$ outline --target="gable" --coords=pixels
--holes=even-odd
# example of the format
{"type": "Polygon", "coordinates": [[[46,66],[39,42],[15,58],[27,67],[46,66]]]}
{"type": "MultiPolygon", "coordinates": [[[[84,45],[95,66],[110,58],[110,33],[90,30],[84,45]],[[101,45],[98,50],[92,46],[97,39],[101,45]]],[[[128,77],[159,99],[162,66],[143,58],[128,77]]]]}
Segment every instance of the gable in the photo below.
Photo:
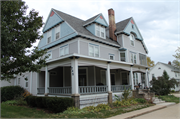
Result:
{"type": "Polygon", "coordinates": [[[132,17],[129,21],[129,22],[126,27],[125,26],[124,32],[130,34],[131,33],[135,34],[136,38],[138,38],[138,40],[143,40],[143,39],[140,33],[138,28],[133,19],[132,17]]]}
{"type": "Polygon", "coordinates": [[[59,17],[59,14],[58,16],[54,10],[51,10],[51,11],[47,20],[43,29],[43,32],[45,32],[54,26],[58,24],[63,21],[62,18],[59,17]]]}
{"type": "Polygon", "coordinates": [[[107,27],[108,25],[102,14],[101,14],[94,20],[95,22],[107,27]]]}

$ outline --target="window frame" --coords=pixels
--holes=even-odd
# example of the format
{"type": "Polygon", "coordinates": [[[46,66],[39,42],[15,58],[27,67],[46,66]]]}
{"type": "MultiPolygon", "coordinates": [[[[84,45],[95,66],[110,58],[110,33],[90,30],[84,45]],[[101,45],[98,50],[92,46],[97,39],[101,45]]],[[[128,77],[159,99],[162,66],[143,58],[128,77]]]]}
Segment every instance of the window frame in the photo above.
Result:
{"type": "Polygon", "coordinates": [[[59,39],[60,39],[61,35],[60,37],[61,30],[60,29],[60,24],[56,26],[55,29],[55,41],[59,39]],[[59,37],[57,39],[56,37],[57,33],[59,33],[59,37]]]}
{"type": "Polygon", "coordinates": [[[135,36],[131,33],[129,37],[130,39],[130,45],[134,47],[135,47],[135,36]],[[133,46],[132,44],[133,41],[133,46]]]}
{"type": "Polygon", "coordinates": [[[139,53],[139,64],[147,66],[147,56],[141,53],[139,53]],[[145,63],[145,64],[142,63],[145,63]],[[145,62],[144,62],[145,61],[145,62]]]}
{"type": "Polygon", "coordinates": [[[100,49],[99,45],[94,44],[90,43],[88,45],[88,52],[89,56],[94,57],[96,57],[95,50],[95,48],[98,48],[98,57],[100,57],[100,49]],[[93,48],[93,56],[90,55],[90,49],[91,45],[93,48]]]}
{"type": "Polygon", "coordinates": [[[48,51],[46,55],[46,57],[49,53],[50,54],[49,58],[45,59],[48,60],[52,59],[52,51],[48,51]]]}
{"type": "Polygon", "coordinates": [[[137,64],[137,59],[137,54],[136,53],[132,53],[131,51],[130,55],[130,59],[131,63],[135,64],[137,64]],[[133,63],[132,60],[132,55],[133,56],[133,63]],[[136,60],[134,58],[134,56],[136,56],[136,60]],[[134,61],[136,61],[136,62],[136,63],[134,63],[134,61]]]}
{"type": "Polygon", "coordinates": [[[27,75],[24,77],[28,79],[28,80],[25,80],[25,88],[28,88],[29,87],[29,79],[27,75]],[[26,86],[26,84],[27,84],[27,85],[26,86]]]}
{"type": "Polygon", "coordinates": [[[110,54],[109,52],[109,58],[111,60],[115,60],[115,55],[114,54],[110,54]],[[110,58],[112,55],[113,57],[113,59],[110,58]]]}
{"type": "Polygon", "coordinates": [[[47,31],[47,39],[46,43],[48,44],[51,43],[52,39],[52,30],[48,30],[50,31],[47,31]],[[49,40],[50,37],[50,42],[48,42],[49,40]]]}
{"type": "Polygon", "coordinates": [[[98,37],[105,39],[106,38],[106,34],[105,27],[101,26],[102,25],[95,24],[95,35],[98,37]],[[97,32],[97,31],[99,31],[99,37],[97,32]],[[104,35],[103,37],[101,33],[104,33],[104,35]]]}
{"type": "Polygon", "coordinates": [[[59,49],[59,56],[61,57],[69,54],[69,44],[68,44],[61,46],[59,49]],[[61,55],[61,49],[63,49],[63,55],[61,55]],[[65,48],[67,48],[67,53],[65,53],[65,48]]]}
{"type": "Polygon", "coordinates": [[[120,51],[120,61],[124,62],[128,61],[126,59],[126,51],[120,51]],[[121,58],[121,53],[124,53],[125,54],[125,58],[124,56],[125,61],[122,61],[121,58]]]}

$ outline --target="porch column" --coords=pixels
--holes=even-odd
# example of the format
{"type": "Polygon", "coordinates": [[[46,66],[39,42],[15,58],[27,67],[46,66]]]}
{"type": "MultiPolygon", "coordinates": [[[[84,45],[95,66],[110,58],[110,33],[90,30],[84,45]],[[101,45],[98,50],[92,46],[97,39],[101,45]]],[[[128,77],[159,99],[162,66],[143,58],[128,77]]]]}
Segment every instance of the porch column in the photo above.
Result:
{"type": "Polygon", "coordinates": [[[132,66],[134,65],[131,65],[131,71],[130,72],[131,76],[130,74],[131,78],[131,83],[130,83],[132,87],[132,90],[134,90],[134,86],[133,75],[132,66]]]}
{"type": "Polygon", "coordinates": [[[79,98],[80,98],[79,90],[79,86],[78,71],[78,59],[74,57],[71,59],[71,79],[72,93],[71,97],[73,98],[74,102],[74,106],[80,108],[79,98]]]}
{"type": "Polygon", "coordinates": [[[32,78],[33,80],[32,76],[33,76],[31,71],[30,76],[30,86],[29,90],[31,91],[28,92],[32,93],[32,78]]]}
{"type": "Polygon", "coordinates": [[[145,84],[148,88],[149,86],[148,83],[149,85],[148,76],[148,68],[146,68],[145,80],[145,84]]]}
{"type": "Polygon", "coordinates": [[[108,87],[107,92],[108,90],[108,103],[112,103],[112,97],[111,84],[110,79],[111,81],[110,76],[110,63],[109,61],[107,65],[106,78],[106,83],[108,87]]]}
{"type": "Polygon", "coordinates": [[[48,92],[49,82],[49,74],[47,66],[45,68],[45,95],[48,95],[49,91],[48,92]]]}

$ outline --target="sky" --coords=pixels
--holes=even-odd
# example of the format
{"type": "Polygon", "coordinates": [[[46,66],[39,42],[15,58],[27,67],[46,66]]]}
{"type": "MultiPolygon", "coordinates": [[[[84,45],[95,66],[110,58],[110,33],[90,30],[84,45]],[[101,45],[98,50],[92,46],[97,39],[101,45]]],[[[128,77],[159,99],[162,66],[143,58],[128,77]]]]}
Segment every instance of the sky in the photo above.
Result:
{"type": "MultiPolygon", "coordinates": [[[[124,20],[132,16],[134,20],[139,29],[148,50],[148,55],[155,63],[159,62],[168,63],[170,60],[171,62],[176,59],[172,56],[176,53],[175,52],[180,45],[180,0],[99,0],[97,3],[97,0],[35,0],[24,0],[29,7],[27,11],[28,12],[33,9],[36,11],[38,11],[40,16],[43,16],[43,22],[45,23],[47,19],[50,12],[51,8],[53,8],[81,19],[86,20],[100,13],[102,13],[108,23],[109,23],[108,18],[108,9],[112,8],[115,12],[115,21],[116,23],[120,21],[124,20]]],[[[39,41],[38,41],[33,45],[37,46],[39,41]]]]}

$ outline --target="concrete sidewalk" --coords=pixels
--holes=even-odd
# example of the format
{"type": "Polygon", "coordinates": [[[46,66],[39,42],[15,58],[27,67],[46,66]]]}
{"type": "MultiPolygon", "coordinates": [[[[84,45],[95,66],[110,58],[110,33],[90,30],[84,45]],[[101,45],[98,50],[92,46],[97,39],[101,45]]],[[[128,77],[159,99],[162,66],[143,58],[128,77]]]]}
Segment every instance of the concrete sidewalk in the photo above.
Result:
{"type": "Polygon", "coordinates": [[[134,111],[126,113],[112,117],[106,119],[127,119],[136,117],[141,115],[155,111],[161,109],[166,108],[168,106],[176,104],[174,103],[163,103],[156,105],[146,108],[134,111]]]}

